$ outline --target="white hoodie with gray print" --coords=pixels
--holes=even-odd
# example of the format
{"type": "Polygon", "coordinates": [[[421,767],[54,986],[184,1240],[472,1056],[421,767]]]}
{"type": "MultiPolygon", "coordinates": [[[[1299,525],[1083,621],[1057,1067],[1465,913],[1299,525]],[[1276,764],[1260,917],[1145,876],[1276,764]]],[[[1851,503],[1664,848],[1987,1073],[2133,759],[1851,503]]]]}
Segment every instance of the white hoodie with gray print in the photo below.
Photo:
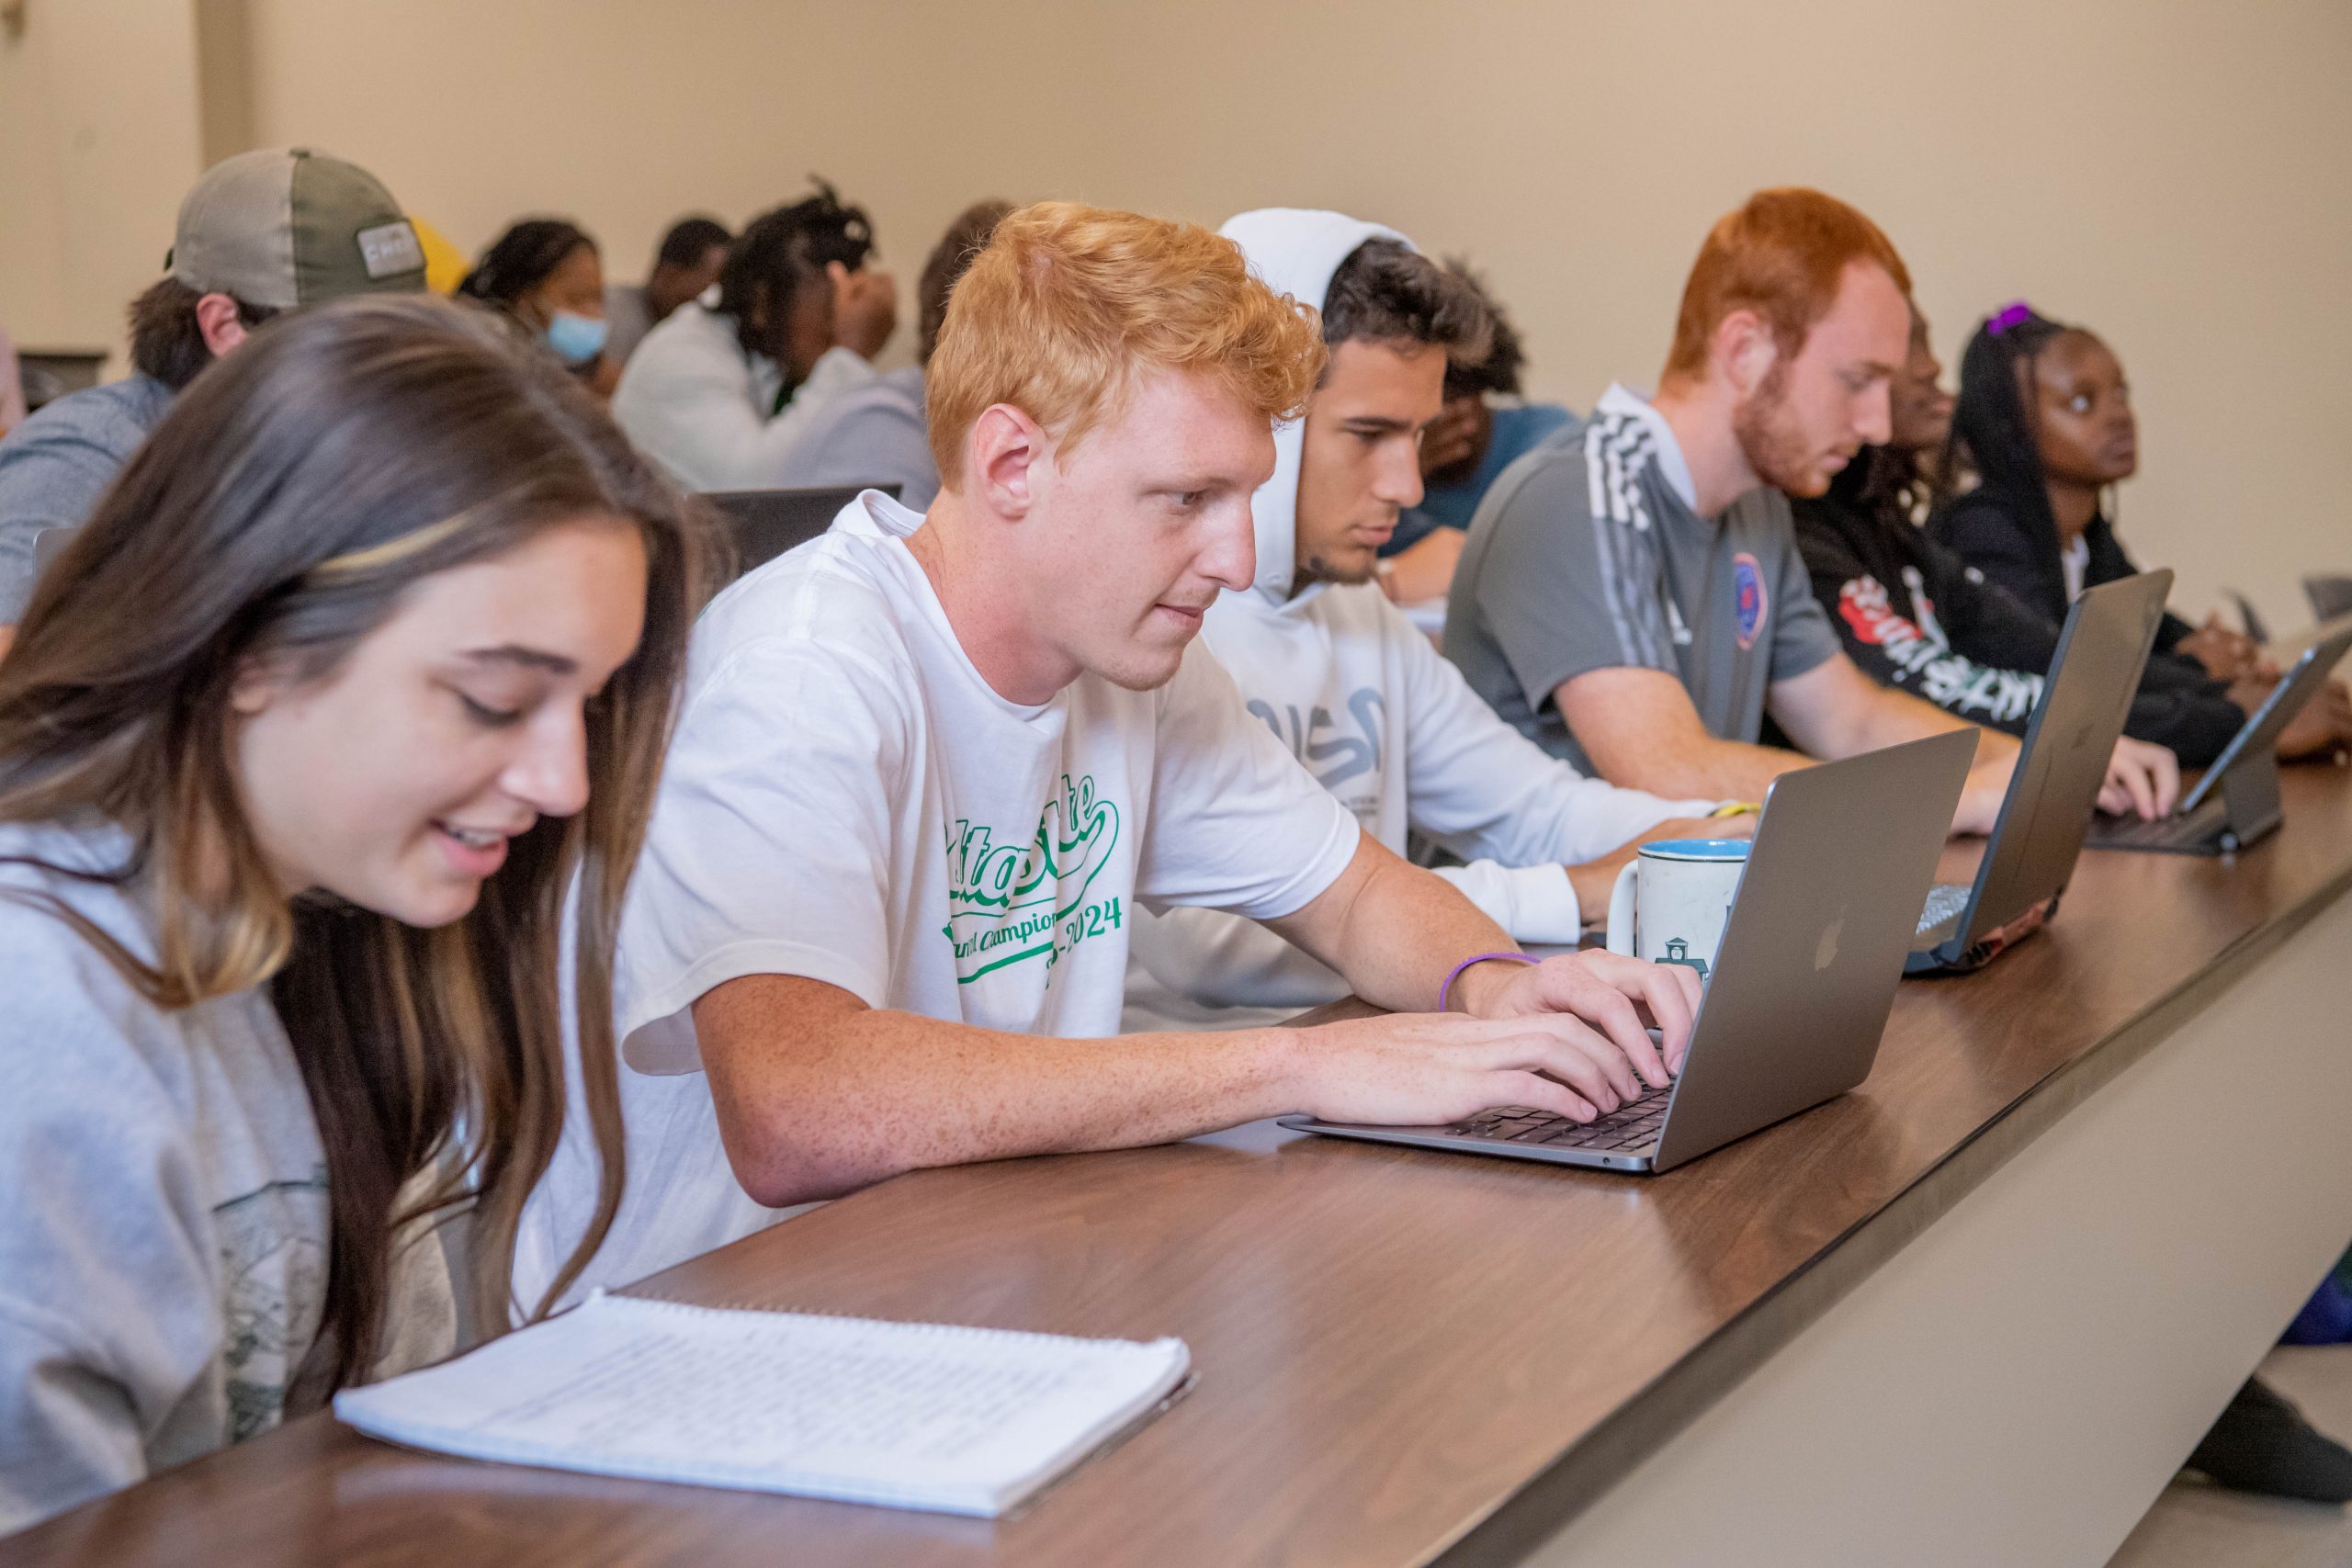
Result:
{"type": "MultiPolygon", "coordinates": [[[[1587,777],[1544,751],[1498,717],[1376,585],[1312,584],[1293,595],[1303,421],[1277,427],[1275,474],[1255,495],[1256,575],[1250,590],[1224,592],[1207,613],[1202,637],[1238,685],[1249,707],[1385,846],[1402,853],[1412,833],[1468,863],[1439,871],[1521,943],[1574,942],[1582,915],[1563,865],[1600,856],[1670,818],[1705,814],[1714,802],[1663,799],[1587,777]]],[[[1256,922],[1215,910],[1181,908],[1142,915],[1131,942],[1125,1029],[1256,1026],[1347,994],[1342,977],[1256,922]]],[[[1272,288],[1319,307],[1338,266],[1367,239],[1406,240],[1394,231],[1330,212],[1273,208],[1238,215],[1223,227],[1272,288]]]]}

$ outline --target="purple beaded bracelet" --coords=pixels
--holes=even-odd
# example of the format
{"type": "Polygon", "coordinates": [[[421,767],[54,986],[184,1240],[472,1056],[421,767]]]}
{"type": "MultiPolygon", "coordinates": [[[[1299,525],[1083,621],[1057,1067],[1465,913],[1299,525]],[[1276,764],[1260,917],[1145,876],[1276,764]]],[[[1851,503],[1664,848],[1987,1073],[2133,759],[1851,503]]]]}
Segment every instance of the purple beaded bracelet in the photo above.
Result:
{"type": "Polygon", "coordinates": [[[1451,988],[1457,978],[1469,967],[1481,963],[1498,960],[1509,960],[1532,964],[1540,961],[1522,953],[1511,952],[1496,952],[1478,954],[1465,959],[1454,966],[1446,977],[1441,987],[1439,1012],[1448,1011],[1451,988]]]}

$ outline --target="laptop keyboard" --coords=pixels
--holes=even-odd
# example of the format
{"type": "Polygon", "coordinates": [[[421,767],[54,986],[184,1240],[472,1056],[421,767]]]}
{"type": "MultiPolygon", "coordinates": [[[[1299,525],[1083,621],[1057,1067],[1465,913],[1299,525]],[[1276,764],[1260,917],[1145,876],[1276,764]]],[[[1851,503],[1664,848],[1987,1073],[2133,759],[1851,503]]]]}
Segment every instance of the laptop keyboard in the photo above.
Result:
{"type": "Polygon", "coordinates": [[[1916,935],[1924,935],[1948,920],[1957,919],[1965,908],[1972,890],[1968,885],[1947,884],[1935,886],[1930,891],[1916,929],[1916,935]]]}
{"type": "Polygon", "coordinates": [[[2226,806],[2216,796],[2202,802],[2194,813],[2144,820],[2135,816],[2110,817],[2101,813],[2097,825],[2096,840],[2103,845],[2130,847],[2196,844],[2215,837],[2225,824],[2226,806]]]}
{"type": "Polygon", "coordinates": [[[1671,1085],[1662,1089],[1645,1088],[1643,1095],[1592,1122],[1581,1123],[1527,1106],[1495,1108],[1444,1129],[1448,1134],[1497,1142],[1605,1150],[1637,1148],[1655,1144],[1671,1096],[1671,1085]]]}

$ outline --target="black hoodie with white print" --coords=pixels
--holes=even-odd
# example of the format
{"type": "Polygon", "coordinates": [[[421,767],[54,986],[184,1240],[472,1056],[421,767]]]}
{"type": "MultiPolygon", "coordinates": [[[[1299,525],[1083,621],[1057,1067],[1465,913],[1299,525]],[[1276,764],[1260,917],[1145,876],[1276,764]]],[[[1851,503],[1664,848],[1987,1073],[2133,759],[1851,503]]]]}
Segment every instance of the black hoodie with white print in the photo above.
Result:
{"type": "MultiPolygon", "coordinates": [[[[1957,716],[2015,735],[2024,734],[2055,653],[2061,628],[1915,526],[1892,505],[1873,506],[1841,486],[1822,497],[1793,502],[1796,533],[1817,597],[1853,661],[1880,683],[1912,693],[1957,716]]],[[[2152,660],[2125,726],[2128,735],[2172,749],[2187,767],[2211,762],[2244,721],[2244,713],[2215,682],[2185,680],[2152,660]]]]}

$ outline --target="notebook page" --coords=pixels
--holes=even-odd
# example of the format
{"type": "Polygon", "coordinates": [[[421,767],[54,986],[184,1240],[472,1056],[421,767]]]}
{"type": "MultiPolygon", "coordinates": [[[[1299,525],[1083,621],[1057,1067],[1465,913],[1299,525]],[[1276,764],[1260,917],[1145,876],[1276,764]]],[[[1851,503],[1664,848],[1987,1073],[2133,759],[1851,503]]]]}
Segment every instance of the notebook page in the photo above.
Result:
{"type": "Polygon", "coordinates": [[[1184,1377],[1187,1348],[1173,1338],[1147,1344],[774,1313],[725,1311],[601,1295],[569,1314],[508,1336],[445,1365],[335,1395],[335,1415],[362,1432],[415,1448],[554,1468],[988,1515],[998,1515],[1150,1409],[1184,1377]]]}

